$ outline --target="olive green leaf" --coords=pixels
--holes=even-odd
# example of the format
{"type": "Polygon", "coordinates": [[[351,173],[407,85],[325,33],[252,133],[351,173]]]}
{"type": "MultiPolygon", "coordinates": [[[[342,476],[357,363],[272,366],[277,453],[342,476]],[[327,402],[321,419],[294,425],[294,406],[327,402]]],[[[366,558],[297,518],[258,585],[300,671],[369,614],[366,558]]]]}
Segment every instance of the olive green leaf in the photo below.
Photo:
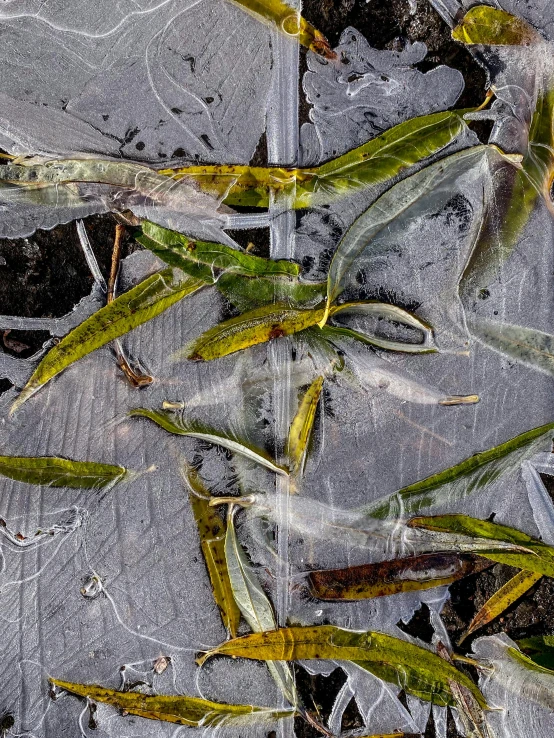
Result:
{"type": "Polygon", "coordinates": [[[302,471],[305,460],[306,453],[311,435],[318,405],[325,377],[320,376],[313,380],[313,381],[301,400],[298,410],[294,418],[290,428],[287,446],[287,452],[290,465],[291,473],[296,474],[302,471]]]}
{"type": "MultiPolygon", "coordinates": [[[[277,625],[272,605],[259,583],[258,578],[243,549],[237,538],[234,523],[234,511],[231,506],[228,517],[225,544],[225,555],[232,589],[235,600],[251,630],[255,633],[276,629],[277,625]]],[[[293,674],[288,664],[283,660],[270,661],[266,662],[269,670],[276,683],[290,704],[297,705],[298,698],[293,674]]]]}
{"type": "Polygon", "coordinates": [[[554,376],[554,336],[531,328],[490,321],[472,319],[469,323],[472,334],[485,344],[494,350],[522,364],[547,374],[554,376]]]}
{"type": "Polygon", "coordinates": [[[355,632],[328,625],[322,626],[292,627],[244,636],[227,642],[208,652],[199,659],[200,664],[213,655],[222,655],[261,660],[281,660],[290,661],[308,659],[327,659],[339,661],[350,661],[381,678],[421,698],[443,705],[454,705],[449,680],[468,688],[483,708],[487,706],[482,694],[469,678],[434,653],[410,642],[377,632],[355,632]]]}
{"type": "Polygon", "coordinates": [[[550,669],[554,669],[554,636],[534,636],[516,641],[519,648],[527,654],[534,662],[543,667],[550,669]]]}
{"type": "Polygon", "coordinates": [[[366,327],[359,326],[355,329],[326,325],[327,335],[343,335],[386,350],[413,353],[427,353],[437,351],[434,340],[432,327],[416,316],[401,308],[391,304],[374,301],[355,301],[329,307],[328,313],[329,318],[336,318],[339,313],[342,317],[353,316],[360,316],[373,320],[373,325],[369,320],[366,327]],[[397,331],[400,327],[406,335],[386,337],[385,326],[391,331],[394,325],[397,331]]]}
{"type": "Polygon", "coordinates": [[[523,20],[503,10],[488,5],[478,5],[473,7],[466,13],[461,21],[452,31],[452,37],[456,40],[468,45],[480,44],[485,45],[528,45],[536,43],[542,40],[539,34],[523,20]]]}
{"type": "Polygon", "coordinates": [[[449,468],[405,487],[367,508],[368,515],[379,518],[396,517],[403,512],[408,513],[446,501],[455,501],[482,489],[504,475],[518,468],[522,462],[540,451],[548,448],[554,434],[554,422],[528,431],[500,445],[476,454],[449,468]]]}
{"type": "Polygon", "coordinates": [[[481,145],[457,152],[415,173],[396,184],[379,197],[349,228],[338,245],[332,259],[328,276],[328,305],[333,304],[345,287],[353,269],[358,269],[357,261],[366,249],[371,249],[372,242],[394,222],[396,228],[406,217],[413,217],[427,209],[436,209],[445,203],[452,195],[453,185],[458,178],[471,171],[479,172],[482,164],[491,157],[501,156],[493,146],[481,145]]]}
{"type": "Polygon", "coordinates": [[[142,408],[137,408],[130,411],[129,415],[133,417],[144,417],[154,422],[165,430],[173,434],[191,437],[206,441],[215,445],[219,445],[252,461],[280,475],[287,476],[289,471],[284,467],[280,466],[263,450],[247,445],[219,432],[194,422],[184,423],[176,413],[170,410],[166,411],[159,411],[142,408]]]}
{"type": "Polygon", "coordinates": [[[148,221],[142,221],[142,234],[135,239],[169,265],[178,268],[194,277],[200,278],[207,282],[216,281],[222,272],[231,272],[251,277],[268,276],[298,276],[300,269],[299,265],[291,261],[265,259],[223,244],[193,240],[182,234],[162,227],[148,221]]]}
{"type": "Polygon", "coordinates": [[[313,282],[301,281],[297,278],[289,277],[265,277],[247,278],[238,274],[226,272],[221,275],[215,285],[219,292],[239,310],[243,312],[269,304],[280,304],[285,303],[290,307],[301,307],[307,309],[316,307],[325,299],[326,291],[326,282],[313,282]]]}
{"type": "Polygon", "coordinates": [[[307,208],[330,203],[364,188],[383,184],[446,147],[467,128],[462,116],[471,110],[459,110],[435,113],[410,119],[386,131],[358,147],[317,167],[300,169],[289,169],[277,167],[258,167],[227,165],[200,165],[158,172],[174,178],[187,178],[194,182],[202,189],[222,198],[228,206],[269,208],[270,193],[294,188],[294,208],[307,208]]]}
{"type": "Polygon", "coordinates": [[[228,571],[225,552],[226,524],[214,508],[209,503],[209,495],[200,480],[196,471],[190,467],[185,469],[185,478],[190,490],[189,497],[194,517],[197,525],[201,547],[216,603],[220,611],[223,623],[231,637],[236,637],[240,618],[240,612],[235,601],[228,571]]]}
{"type": "Polygon", "coordinates": [[[131,691],[121,692],[95,685],[78,684],[51,678],[50,682],[57,687],[93,701],[108,704],[127,713],[149,719],[197,727],[216,726],[229,719],[250,716],[254,718],[280,718],[292,716],[295,712],[288,710],[276,710],[248,705],[236,705],[222,704],[199,698],[177,695],[170,696],[160,695],[148,695],[131,691]]]}
{"type": "MultiPolygon", "coordinates": [[[[282,305],[267,305],[244,313],[235,318],[227,320],[207,331],[194,341],[192,345],[184,350],[188,359],[207,361],[223,357],[252,346],[266,342],[274,338],[294,334],[318,323],[324,315],[324,309],[314,309],[310,310],[293,308],[282,305]]],[[[182,351],[175,355],[180,356],[182,351]]]]}
{"type": "Polygon", "coordinates": [[[491,560],[531,572],[547,576],[554,577],[554,547],[549,546],[514,528],[462,515],[439,515],[413,518],[408,522],[408,526],[427,530],[452,533],[469,537],[490,540],[493,547],[496,542],[513,544],[523,549],[516,552],[505,552],[500,550],[480,553],[476,550],[477,554],[491,560]]]}
{"type": "Polygon", "coordinates": [[[55,457],[32,457],[0,456],[0,475],[18,481],[36,485],[82,489],[90,489],[107,487],[121,480],[126,475],[126,469],[120,466],[92,462],[76,461],[55,457]]]}
{"type": "Polygon", "coordinates": [[[179,269],[167,268],[151,276],[95,313],[74,329],[47,353],[10,409],[12,413],[49,381],[73,363],[85,356],[160,314],[178,301],[204,287],[206,282],[184,275],[179,269]]]}
{"type": "Polygon", "coordinates": [[[459,642],[461,642],[471,634],[489,623],[501,614],[529,590],[535,584],[541,579],[543,574],[522,570],[512,578],[492,595],[484,604],[473,618],[467,630],[459,642]]]}
{"type": "Polygon", "coordinates": [[[492,563],[472,554],[440,552],[429,553],[371,564],[360,565],[342,569],[312,571],[307,577],[311,593],[316,598],[327,601],[351,601],[386,596],[402,592],[424,590],[449,584],[471,574],[481,571],[489,567],[492,563]]]}

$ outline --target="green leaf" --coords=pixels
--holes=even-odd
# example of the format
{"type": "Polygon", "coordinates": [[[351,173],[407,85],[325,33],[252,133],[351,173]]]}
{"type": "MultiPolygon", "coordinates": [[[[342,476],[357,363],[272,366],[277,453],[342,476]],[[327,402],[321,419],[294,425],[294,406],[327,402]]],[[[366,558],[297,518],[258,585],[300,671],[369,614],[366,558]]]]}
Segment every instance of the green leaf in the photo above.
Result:
{"type": "Polygon", "coordinates": [[[160,314],[178,301],[204,287],[206,282],[186,276],[178,269],[167,268],[149,277],[141,283],[96,312],[73,330],[51,349],[39,364],[26,385],[12,406],[11,413],[15,412],[22,404],[53,378],[76,361],[160,314]]]}
{"type": "Polygon", "coordinates": [[[344,289],[353,271],[358,269],[357,261],[366,249],[371,248],[371,243],[395,221],[395,227],[402,219],[414,217],[425,209],[436,209],[446,202],[452,195],[453,185],[458,178],[473,169],[478,172],[483,162],[488,160],[497,151],[491,146],[478,146],[455,153],[413,174],[395,185],[378,198],[349,228],[338,245],[331,262],[328,278],[328,305],[332,304],[344,289]]]}
{"type": "Polygon", "coordinates": [[[236,637],[240,620],[240,611],[235,601],[228,571],[225,552],[226,524],[214,508],[210,506],[208,492],[202,484],[195,470],[191,468],[187,468],[185,473],[187,482],[190,488],[189,499],[198,530],[202,552],[213,591],[215,601],[220,611],[223,623],[231,637],[236,637]]]}
{"type": "Polygon", "coordinates": [[[267,305],[244,313],[237,317],[225,321],[207,331],[194,341],[192,345],[184,350],[188,359],[210,361],[268,341],[275,338],[294,334],[318,323],[324,315],[324,309],[304,310],[290,307],[282,305],[267,305]]]}
{"type": "Polygon", "coordinates": [[[541,579],[543,574],[522,570],[501,587],[487,600],[474,617],[460,642],[477,630],[485,626],[501,614],[522,596],[541,579]]]}
{"type": "Polygon", "coordinates": [[[482,707],[486,709],[486,702],[478,689],[469,678],[431,651],[406,641],[378,632],[355,632],[328,625],[323,626],[293,627],[244,636],[227,642],[210,651],[200,659],[200,664],[213,655],[223,655],[248,659],[289,661],[309,659],[327,659],[339,661],[350,661],[411,693],[439,704],[454,704],[449,681],[463,685],[469,689],[482,707]]]}
{"type": "Polygon", "coordinates": [[[528,655],[536,664],[549,669],[554,669],[554,636],[535,636],[516,641],[518,647],[528,655]]]}
{"type": "Polygon", "coordinates": [[[206,441],[215,445],[219,445],[252,461],[282,476],[288,476],[288,470],[277,464],[265,451],[243,443],[197,423],[184,423],[173,411],[159,411],[142,408],[137,408],[130,411],[129,415],[133,417],[144,417],[154,422],[165,430],[173,434],[191,437],[206,441]]]}
{"type": "MultiPolygon", "coordinates": [[[[231,585],[235,600],[251,630],[255,633],[276,629],[277,625],[272,605],[259,582],[257,576],[237,538],[234,523],[234,510],[230,509],[228,518],[225,545],[225,553],[231,585]]],[[[290,704],[296,705],[298,701],[295,684],[294,677],[288,664],[284,661],[267,661],[268,668],[276,683],[290,704]]]]}
{"type": "Polygon", "coordinates": [[[277,303],[284,303],[291,307],[314,308],[325,300],[326,290],[326,282],[303,282],[298,279],[289,277],[268,277],[246,278],[240,275],[231,273],[224,273],[217,281],[215,286],[223,296],[227,298],[237,309],[243,312],[265,305],[277,303]]]}
{"type": "Polygon", "coordinates": [[[479,5],[471,8],[464,16],[461,22],[452,30],[452,38],[465,44],[470,45],[478,44],[483,45],[528,45],[537,43],[542,40],[539,34],[523,20],[503,10],[486,5],[479,5]]]}
{"type": "Polygon", "coordinates": [[[232,272],[251,277],[266,276],[298,276],[300,269],[299,265],[291,261],[265,259],[223,244],[193,240],[182,234],[164,228],[148,221],[142,221],[142,235],[135,239],[172,267],[176,267],[190,274],[189,269],[191,264],[199,270],[191,275],[201,278],[207,282],[216,281],[222,272],[232,272]]]}
{"type": "Polygon", "coordinates": [[[493,551],[480,553],[476,552],[490,560],[539,574],[554,577],[554,547],[549,546],[514,528],[462,515],[439,515],[413,518],[407,523],[410,527],[428,530],[459,534],[472,538],[486,539],[491,541],[494,548],[495,542],[514,544],[522,547],[526,551],[514,552],[493,551]]]}
{"type": "Polygon", "coordinates": [[[127,713],[149,719],[197,727],[216,726],[232,718],[240,718],[245,716],[277,718],[293,716],[294,711],[276,710],[248,705],[232,705],[218,703],[195,697],[181,696],[147,695],[133,691],[121,692],[95,685],[78,684],[51,678],[50,682],[57,687],[93,701],[108,704],[127,713]]]}
{"type": "Polygon", "coordinates": [[[126,475],[126,469],[120,466],[91,462],[76,461],[54,457],[30,457],[0,456],[0,475],[18,481],[36,485],[82,489],[90,489],[107,487],[121,480],[126,475]]]}
{"type": "Polygon", "coordinates": [[[317,408],[325,377],[319,375],[312,383],[304,395],[292,423],[290,428],[287,446],[287,452],[291,469],[291,473],[296,474],[302,471],[309,442],[311,436],[317,408]]]}
{"type": "Polygon", "coordinates": [[[492,565],[484,559],[475,555],[443,552],[425,554],[370,564],[348,567],[350,568],[313,571],[307,576],[311,594],[316,598],[327,601],[351,601],[386,596],[402,592],[424,590],[449,584],[471,574],[481,571],[492,565]]]}
{"type": "Polygon", "coordinates": [[[403,513],[411,513],[434,504],[461,499],[485,487],[506,474],[518,468],[522,462],[540,451],[548,448],[553,435],[554,422],[526,432],[500,445],[483,452],[478,453],[447,469],[403,488],[397,492],[367,507],[368,516],[379,518],[397,517],[403,513]]]}
{"type": "Polygon", "coordinates": [[[331,318],[336,317],[339,313],[343,316],[361,316],[374,319],[375,323],[373,327],[368,320],[368,326],[363,329],[354,329],[325,325],[327,335],[343,335],[383,349],[411,353],[427,353],[437,351],[434,340],[432,327],[414,315],[394,305],[375,301],[357,301],[330,307],[328,313],[331,318]],[[387,338],[385,334],[386,325],[389,333],[394,332],[394,326],[398,327],[402,326],[408,335],[405,340],[403,336],[387,338]],[[420,340],[410,341],[407,337],[413,337],[414,331],[420,340]]]}
{"type": "Polygon", "coordinates": [[[472,334],[489,347],[521,364],[525,365],[554,377],[554,336],[531,328],[490,321],[473,319],[468,321],[472,334]]]}

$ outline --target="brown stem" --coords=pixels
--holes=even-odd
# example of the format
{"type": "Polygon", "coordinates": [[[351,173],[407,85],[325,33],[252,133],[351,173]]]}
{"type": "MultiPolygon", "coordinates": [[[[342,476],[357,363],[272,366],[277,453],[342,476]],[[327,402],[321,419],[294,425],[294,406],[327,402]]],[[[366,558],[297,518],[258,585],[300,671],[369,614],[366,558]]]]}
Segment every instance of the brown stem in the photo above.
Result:
{"type": "MultiPolygon", "coordinates": [[[[109,304],[115,299],[115,295],[120,262],[123,237],[125,233],[125,226],[117,222],[115,229],[115,234],[110,273],[108,282],[106,302],[109,304]]],[[[115,340],[113,343],[117,364],[132,387],[138,388],[149,385],[153,382],[153,378],[150,376],[137,371],[131,367],[127,358],[119,341],[115,340]]]]}

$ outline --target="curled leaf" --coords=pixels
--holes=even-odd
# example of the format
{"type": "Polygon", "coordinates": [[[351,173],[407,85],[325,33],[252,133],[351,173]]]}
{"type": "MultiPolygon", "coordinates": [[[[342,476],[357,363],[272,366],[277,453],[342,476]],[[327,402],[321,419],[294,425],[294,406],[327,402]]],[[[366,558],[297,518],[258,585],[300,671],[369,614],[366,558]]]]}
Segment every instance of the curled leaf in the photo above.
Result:
{"type": "Polygon", "coordinates": [[[91,462],[76,461],[55,457],[30,457],[0,456],[0,475],[18,481],[36,485],[82,489],[90,489],[107,487],[121,480],[126,475],[126,469],[120,466],[91,462]]]}
{"type": "Polygon", "coordinates": [[[464,515],[440,515],[413,518],[408,522],[408,526],[427,530],[459,534],[471,538],[486,539],[490,541],[493,548],[496,542],[512,544],[522,548],[516,552],[505,551],[475,552],[488,559],[546,576],[554,577],[554,547],[549,546],[514,528],[474,518],[464,515]]]}
{"type": "Polygon", "coordinates": [[[452,37],[456,40],[468,45],[480,44],[485,45],[528,45],[536,43],[542,40],[538,33],[522,19],[498,8],[486,5],[479,5],[471,8],[464,16],[461,22],[452,30],[452,37]]]}
{"type": "Polygon", "coordinates": [[[296,474],[302,470],[304,463],[306,454],[314,423],[317,408],[325,377],[320,375],[312,383],[304,395],[301,401],[297,412],[293,420],[289,433],[287,449],[290,465],[291,473],[296,474]]]}
{"type": "Polygon", "coordinates": [[[144,417],[154,422],[166,431],[178,435],[193,437],[223,447],[248,459],[280,475],[288,476],[288,470],[276,464],[274,460],[263,450],[252,447],[197,423],[184,423],[173,411],[158,411],[141,408],[130,410],[129,415],[133,417],[144,417]]]}
{"type": "Polygon", "coordinates": [[[234,705],[218,703],[195,697],[182,696],[148,695],[131,691],[123,692],[92,685],[79,684],[51,678],[51,683],[59,688],[93,701],[108,704],[127,713],[149,719],[196,727],[216,726],[233,718],[240,718],[245,716],[277,718],[287,717],[295,714],[289,710],[276,710],[248,705],[234,705]]]}
{"type": "Polygon", "coordinates": [[[36,369],[11,408],[12,413],[49,381],[73,363],[85,356],[160,314],[181,299],[192,294],[205,286],[206,282],[184,275],[179,269],[167,268],[151,276],[95,313],[74,329],[49,351],[36,369]]]}
{"type": "Polygon", "coordinates": [[[244,636],[222,644],[202,657],[200,663],[210,656],[218,655],[263,660],[279,660],[328,659],[340,661],[350,661],[409,692],[438,704],[455,704],[448,681],[456,682],[468,688],[482,708],[486,708],[486,702],[478,689],[467,676],[432,652],[415,644],[382,633],[370,631],[362,632],[348,631],[335,626],[325,626],[292,627],[244,636]]]}
{"type": "Polygon", "coordinates": [[[267,342],[275,338],[294,334],[318,323],[324,314],[324,310],[320,309],[305,310],[293,308],[283,305],[265,305],[223,322],[201,335],[186,351],[187,358],[194,360],[200,360],[207,361],[220,358],[255,345],[267,342]]]}
{"type": "Polygon", "coordinates": [[[523,570],[513,577],[490,597],[479,610],[472,620],[466,632],[460,642],[472,633],[488,624],[502,613],[522,596],[535,584],[541,579],[542,574],[535,572],[531,572],[523,570]]]}
{"type": "Polygon", "coordinates": [[[466,576],[483,570],[493,565],[482,558],[469,554],[445,553],[430,553],[371,564],[355,566],[344,569],[323,570],[310,572],[308,580],[312,595],[322,600],[332,601],[336,600],[349,601],[386,596],[402,592],[423,590],[449,584],[466,576]]]}
{"type": "Polygon", "coordinates": [[[223,244],[190,239],[185,235],[164,228],[148,221],[142,221],[142,234],[135,239],[171,266],[179,268],[192,276],[203,279],[207,282],[216,281],[222,272],[232,272],[251,277],[266,276],[298,276],[300,267],[293,261],[265,259],[223,244]]]}
{"type": "Polygon", "coordinates": [[[368,508],[368,515],[379,518],[394,517],[403,512],[413,512],[445,500],[455,501],[485,487],[507,473],[518,468],[521,462],[548,447],[552,439],[554,428],[554,422],[530,430],[500,445],[474,455],[454,466],[407,486],[390,496],[368,508]]]}
{"type": "Polygon", "coordinates": [[[220,611],[223,623],[231,637],[236,637],[240,620],[240,611],[236,604],[229,576],[225,550],[226,524],[214,508],[209,503],[209,495],[201,483],[195,470],[189,467],[186,471],[186,480],[190,488],[189,497],[193,513],[198,529],[201,547],[216,603],[220,611]]]}

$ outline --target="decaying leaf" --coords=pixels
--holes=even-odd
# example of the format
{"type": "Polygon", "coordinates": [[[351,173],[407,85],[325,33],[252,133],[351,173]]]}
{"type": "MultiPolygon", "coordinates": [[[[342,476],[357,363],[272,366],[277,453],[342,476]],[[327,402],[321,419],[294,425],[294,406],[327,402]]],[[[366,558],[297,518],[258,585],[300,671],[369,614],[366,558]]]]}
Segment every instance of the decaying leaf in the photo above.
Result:
{"type": "Polygon", "coordinates": [[[207,361],[223,357],[236,352],[268,341],[275,338],[294,334],[318,323],[324,315],[324,309],[307,310],[292,308],[282,305],[265,305],[223,322],[206,332],[193,342],[191,346],[185,350],[188,359],[207,361]]]}
{"type": "Polygon", "coordinates": [[[291,473],[296,474],[302,471],[305,460],[306,454],[312,431],[317,408],[325,377],[320,375],[312,383],[302,398],[297,412],[293,420],[289,433],[287,449],[291,473]]]}
{"type": "Polygon", "coordinates": [[[449,584],[466,576],[484,570],[493,564],[473,554],[445,553],[440,552],[425,554],[370,564],[354,566],[344,569],[321,570],[309,572],[308,579],[311,594],[321,600],[331,600],[350,601],[391,595],[402,592],[423,590],[449,584]]]}
{"type": "Polygon", "coordinates": [[[183,725],[199,727],[217,726],[234,718],[243,718],[248,715],[259,719],[288,717],[294,714],[291,710],[276,710],[248,705],[232,705],[213,702],[201,698],[184,696],[147,695],[134,691],[121,692],[94,685],[79,684],[51,678],[51,683],[59,688],[93,701],[109,704],[132,715],[183,725]]]}
{"type": "Polygon", "coordinates": [[[461,21],[452,31],[452,37],[457,40],[469,45],[477,44],[486,45],[527,45],[536,43],[542,40],[539,34],[523,20],[501,9],[486,5],[478,5],[473,7],[466,13],[461,21]]]}
{"type": "Polygon", "coordinates": [[[264,450],[252,447],[197,423],[184,423],[179,416],[172,411],[159,411],[142,408],[137,408],[130,411],[129,415],[133,417],[144,417],[154,422],[166,431],[178,435],[193,437],[225,448],[247,458],[276,473],[284,476],[288,475],[288,471],[285,467],[279,466],[264,450]]]}
{"type": "Polygon", "coordinates": [[[215,601],[219,608],[224,625],[231,637],[236,638],[240,619],[240,611],[237,606],[230,581],[225,550],[226,524],[215,509],[209,503],[209,496],[207,491],[203,486],[195,470],[188,467],[185,471],[185,478],[190,489],[189,498],[199,533],[201,548],[213,591],[215,601]]]}
{"type": "Polygon", "coordinates": [[[232,272],[251,277],[284,276],[297,276],[300,270],[299,265],[291,261],[266,259],[223,244],[193,240],[182,234],[167,229],[145,220],[141,225],[142,233],[135,239],[172,267],[177,267],[191,276],[209,282],[217,280],[222,272],[232,272]]]}
{"type": "Polygon", "coordinates": [[[293,627],[244,636],[222,644],[204,655],[198,662],[203,663],[207,658],[217,655],[263,660],[274,660],[327,659],[353,662],[359,666],[419,697],[440,704],[456,705],[448,681],[453,681],[466,687],[475,697],[480,706],[486,710],[486,702],[478,689],[469,678],[431,651],[406,641],[381,633],[369,631],[365,632],[349,631],[331,625],[323,626],[293,627]]]}
{"type": "Polygon", "coordinates": [[[531,457],[539,451],[548,448],[554,434],[554,422],[530,430],[500,445],[474,455],[454,466],[401,489],[384,500],[368,508],[368,514],[377,518],[394,517],[405,512],[410,513],[443,501],[459,499],[485,487],[505,474],[518,468],[522,461],[531,457]]]}
{"type": "Polygon", "coordinates": [[[535,572],[531,572],[522,570],[512,578],[489,598],[473,618],[467,630],[460,641],[460,643],[468,636],[477,630],[485,626],[501,614],[522,596],[541,579],[542,574],[535,572]]]}
{"type": "Polygon", "coordinates": [[[151,276],[95,313],[78,326],[53,347],[39,364],[26,385],[12,406],[11,413],[15,412],[22,404],[53,378],[73,363],[99,348],[160,314],[179,300],[197,291],[205,286],[206,282],[184,275],[179,269],[167,268],[151,276]]]}
{"type": "Polygon", "coordinates": [[[491,560],[531,572],[552,577],[554,576],[554,547],[549,546],[514,528],[474,518],[464,515],[440,515],[434,516],[412,518],[408,523],[409,527],[420,528],[427,530],[453,533],[471,538],[488,539],[492,544],[496,541],[512,544],[519,546],[524,550],[513,552],[496,551],[477,553],[491,560]]]}
{"type": "MultiPolygon", "coordinates": [[[[237,538],[234,525],[234,510],[230,509],[228,518],[225,542],[225,553],[232,591],[236,602],[249,626],[254,633],[258,633],[277,628],[277,623],[271,603],[259,583],[258,578],[243,549],[237,538]]],[[[283,694],[291,705],[297,705],[298,699],[293,673],[286,661],[278,660],[272,661],[267,662],[269,671],[283,694]]]]}
{"type": "Polygon", "coordinates": [[[76,461],[55,457],[32,457],[0,456],[0,475],[18,481],[36,485],[80,489],[90,489],[108,487],[121,480],[126,475],[126,469],[120,466],[91,462],[76,461]]]}

